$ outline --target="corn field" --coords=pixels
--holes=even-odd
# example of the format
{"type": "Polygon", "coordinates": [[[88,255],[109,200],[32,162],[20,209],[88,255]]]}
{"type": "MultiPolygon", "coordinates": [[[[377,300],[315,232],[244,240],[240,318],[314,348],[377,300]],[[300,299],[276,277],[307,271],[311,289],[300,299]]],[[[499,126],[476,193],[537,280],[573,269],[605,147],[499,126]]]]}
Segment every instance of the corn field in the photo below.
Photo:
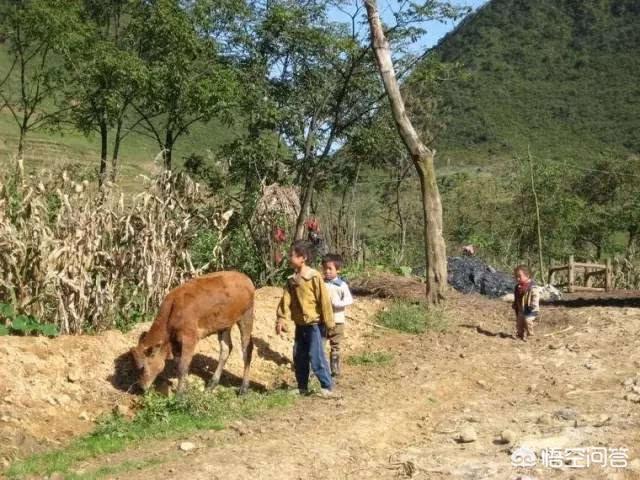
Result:
{"type": "Polygon", "coordinates": [[[127,198],[114,187],[92,192],[88,183],[75,182],[64,172],[41,181],[21,181],[11,177],[0,181],[0,302],[12,304],[16,310],[57,325],[61,333],[80,333],[111,328],[119,316],[152,314],[168,290],[181,282],[206,270],[219,268],[223,265],[222,248],[226,227],[232,212],[224,212],[202,188],[184,175],[166,172],[153,179],[145,179],[146,185],[143,193],[127,198]],[[189,252],[189,243],[203,230],[215,233],[209,264],[194,269],[189,252]]]}

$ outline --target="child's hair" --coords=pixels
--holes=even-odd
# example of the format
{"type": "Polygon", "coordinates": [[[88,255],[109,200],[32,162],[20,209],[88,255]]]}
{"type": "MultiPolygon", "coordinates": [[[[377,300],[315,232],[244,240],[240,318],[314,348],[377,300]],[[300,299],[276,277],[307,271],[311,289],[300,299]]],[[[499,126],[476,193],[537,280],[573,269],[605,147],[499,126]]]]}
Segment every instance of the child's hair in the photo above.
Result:
{"type": "Polygon", "coordinates": [[[298,240],[293,243],[291,247],[291,251],[297,255],[304,257],[307,263],[311,263],[313,260],[313,250],[309,242],[302,240],[298,240]]]}
{"type": "Polygon", "coordinates": [[[525,264],[520,264],[514,268],[514,274],[516,274],[519,272],[520,272],[524,273],[527,277],[531,277],[531,272],[528,266],[524,265],[525,264]]]}
{"type": "Polygon", "coordinates": [[[322,259],[322,264],[323,266],[329,263],[333,263],[336,269],[337,270],[341,270],[344,264],[344,261],[341,255],[337,254],[333,254],[329,253],[331,254],[326,254],[322,259]]]}

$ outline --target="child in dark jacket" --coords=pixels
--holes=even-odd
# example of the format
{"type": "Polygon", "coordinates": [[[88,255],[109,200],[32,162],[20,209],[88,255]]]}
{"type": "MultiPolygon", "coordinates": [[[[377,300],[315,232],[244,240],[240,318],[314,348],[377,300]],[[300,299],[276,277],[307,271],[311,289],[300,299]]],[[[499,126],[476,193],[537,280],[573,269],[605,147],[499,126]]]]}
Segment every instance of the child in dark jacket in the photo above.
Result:
{"type": "Polygon", "coordinates": [[[535,283],[530,277],[531,275],[529,269],[524,265],[519,265],[514,270],[514,276],[517,282],[514,292],[514,301],[513,306],[516,316],[516,325],[517,337],[523,341],[527,341],[527,337],[533,336],[533,325],[539,314],[539,292],[535,283]]]}

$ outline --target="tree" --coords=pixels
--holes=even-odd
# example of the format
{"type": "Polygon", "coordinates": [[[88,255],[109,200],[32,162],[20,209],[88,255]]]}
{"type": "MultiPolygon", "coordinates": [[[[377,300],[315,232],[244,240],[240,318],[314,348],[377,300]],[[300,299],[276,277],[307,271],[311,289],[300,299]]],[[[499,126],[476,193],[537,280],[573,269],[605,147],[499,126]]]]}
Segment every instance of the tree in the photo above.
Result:
{"type": "Polygon", "coordinates": [[[215,38],[200,31],[191,10],[177,0],[158,0],[154,2],[140,2],[132,16],[138,52],[148,71],[143,94],[135,99],[133,106],[139,117],[141,132],[156,141],[161,149],[165,168],[171,170],[174,147],[179,138],[188,133],[190,127],[197,122],[206,122],[216,116],[230,123],[230,109],[238,93],[238,85],[233,65],[218,53],[215,38]]]}
{"type": "Polygon", "coordinates": [[[4,89],[0,90],[0,99],[9,111],[19,130],[18,147],[18,162],[21,170],[26,137],[30,131],[50,125],[58,121],[60,115],[67,107],[60,107],[58,102],[64,75],[64,71],[58,57],[67,46],[78,24],[78,4],[73,0],[10,0],[0,3],[0,36],[6,39],[12,62],[7,78],[3,80],[4,89]]]}
{"type": "Polygon", "coordinates": [[[356,20],[360,10],[351,13],[354,22],[349,26],[330,21],[327,14],[331,2],[324,0],[297,3],[284,0],[268,2],[257,14],[258,18],[253,33],[255,48],[249,49],[251,62],[262,81],[260,84],[276,113],[271,117],[272,131],[286,148],[279,151],[284,155],[288,154],[289,158],[283,158],[293,177],[293,182],[301,187],[301,207],[293,236],[299,240],[304,234],[304,221],[310,210],[314,192],[325,184],[337,149],[345,143],[350,131],[377,107],[381,91],[376,77],[375,68],[368,54],[369,46],[362,44],[356,20]]]}
{"type": "Polygon", "coordinates": [[[138,56],[130,32],[130,27],[122,18],[129,18],[131,4],[126,0],[112,0],[104,2],[96,2],[88,0],[84,4],[83,14],[84,20],[82,34],[68,51],[65,60],[65,65],[72,77],[67,93],[68,102],[73,106],[72,119],[76,127],[86,134],[98,131],[101,147],[100,152],[99,185],[103,184],[107,177],[107,169],[109,146],[109,134],[113,132],[113,139],[111,159],[111,182],[116,180],[119,161],[120,148],[123,140],[132,130],[135,125],[131,122],[124,124],[133,101],[140,93],[146,79],[144,66],[138,56]]]}
{"type": "Polygon", "coordinates": [[[432,304],[438,304],[444,299],[447,288],[447,267],[446,248],[443,231],[442,205],[436,179],[434,163],[435,151],[425,145],[408,117],[393,63],[390,46],[383,29],[377,6],[376,0],[365,0],[371,36],[371,43],[376,61],[390,104],[395,124],[412,160],[420,181],[423,205],[427,297],[432,304]]]}

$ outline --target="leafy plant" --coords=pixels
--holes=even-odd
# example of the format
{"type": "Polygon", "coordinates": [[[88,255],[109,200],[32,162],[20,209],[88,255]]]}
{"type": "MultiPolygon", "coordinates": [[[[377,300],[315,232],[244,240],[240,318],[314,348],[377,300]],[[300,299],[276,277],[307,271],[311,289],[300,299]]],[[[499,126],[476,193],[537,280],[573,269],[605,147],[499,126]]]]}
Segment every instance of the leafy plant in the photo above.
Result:
{"type": "Polygon", "coordinates": [[[379,312],[376,317],[378,323],[382,326],[407,333],[418,334],[428,331],[435,331],[439,332],[447,329],[448,323],[445,313],[443,309],[420,304],[416,304],[400,301],[396,301],[388,307],[379,312]]]}
{"type": "Polygon", "coordinates": [[[25,336],[34,335],[40,335],[52,337],[59,335],[59,331],[56,325],[39,322],[36,318],[30,315],[20,314],[16,313],[12,305],[4,303],[0,303],[0,316],[9,321],[9,325],[0,325],[0,335],[8,335],[8,334],[25,336]]]}
{"type": "MultiPolygon", "coordinates": [[[[22,460],[17,461],[5,472],[9,478],[20,478],[49,475],[56,471],[66,477],[71,476],[74,467],[92,457],[114,453],[133,448],[152,439],[178,438],[200,429],[213,430],[222,429],[229,422],[239,418],[248,418],[272,408],[279,408],[291,404],[294,400],[292,396],[281,390],[268,393],[251,392],[245,396],[239,398],[232,389],[218,388],[215,392],[201,391],[194,387],[190,387],[181,395],[163,396],[152,391],[141,399],[137,413],[132,421],[114,413],[99,419],[96,429],[88,435],[78,438],[62,449],[33,455],[22,460]]],[[[88,472],[83,474],[90,477],[93,472],[88,472]]],[[[118,465],[111,467],[118,470],[118,465]]],[[[142,465],[147,464],[141,459],[142,465]]]]}
{"type": "Polygon", "coordinates": [[[376,365],[380,366],[389,364],[393,360],[393,356],[391,354],[383,352],[374,352],[368,351],[358,355],[354,355],[347,357],[347,363],[351,365],[362,366],[376,365]]]}

